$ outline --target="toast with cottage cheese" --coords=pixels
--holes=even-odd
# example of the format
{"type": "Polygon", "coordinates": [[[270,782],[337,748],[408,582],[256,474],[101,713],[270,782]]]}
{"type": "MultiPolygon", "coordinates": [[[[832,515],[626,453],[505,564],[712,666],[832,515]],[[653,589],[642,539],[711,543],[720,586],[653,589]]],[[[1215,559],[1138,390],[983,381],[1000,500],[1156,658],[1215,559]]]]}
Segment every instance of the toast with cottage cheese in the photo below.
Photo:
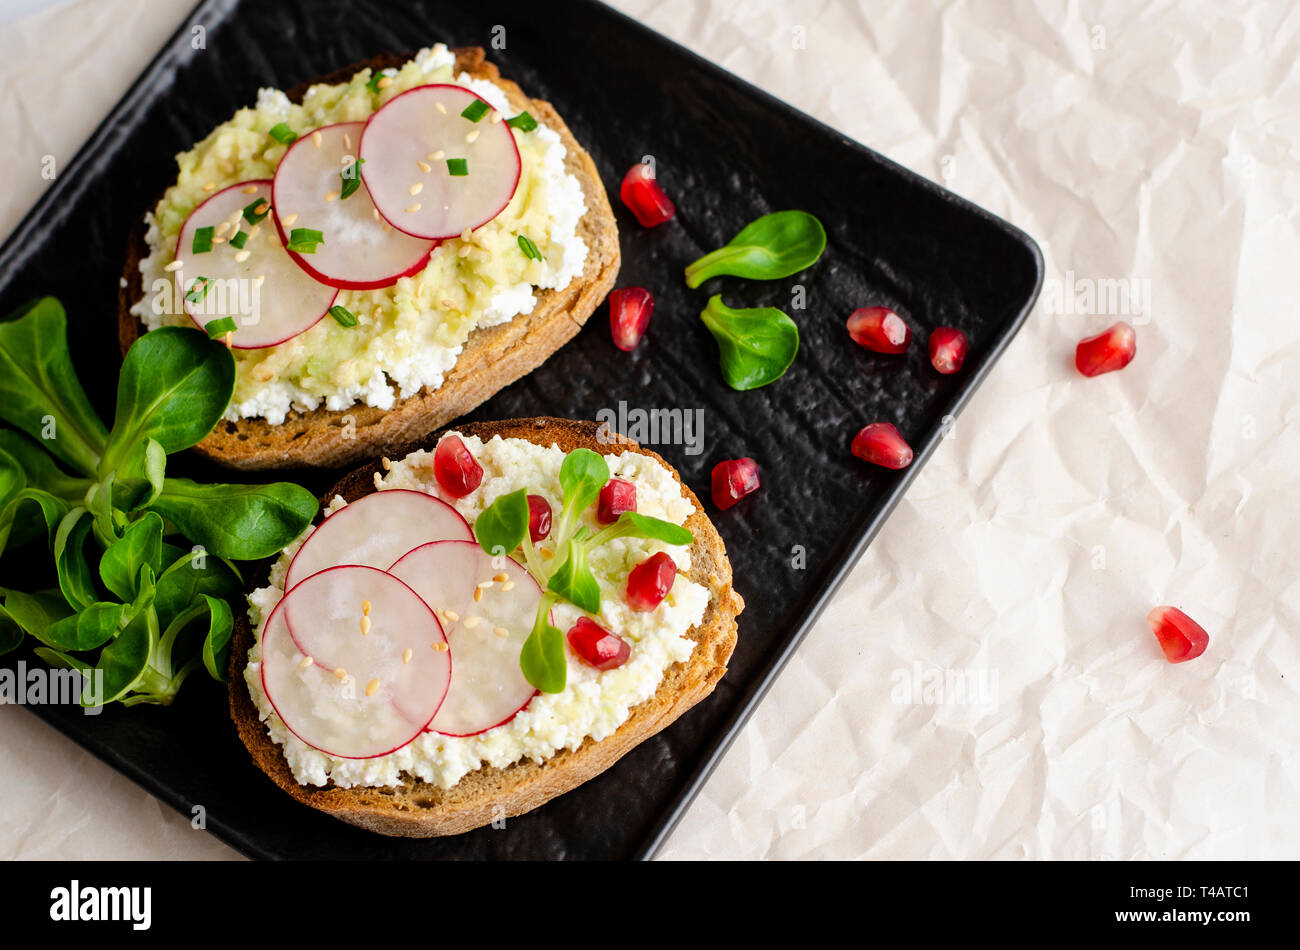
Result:
{"type": "MultiPolygon", "coordinates": [[[[490,80],[502,88],[513,107],[530,111],[539,122],[557,132],[566,149],[565,168],[581,185],[587,209],[577,228],[589,251],[582,272],[563,289],[537,289],[534,309],[499,325],[474,329],[454,365],[436,389],[425,388],[384,410],[359,402],[340,410],[291,411],[280,425],[259,417],[224,420],[194,450],[221,465],[243,470],[278,469],[311,466],[340,467],[416,441],[451,420],[470,411],[504,387],[530,373],[577,333],[614,285],[621,261],[616,221],[594,163],[550,103],[528,98],[516,84],[501,78],[496,67],[485,60],[482,47],[456,48],[455,72],[490,80]]],[[[139,265],[149,252],[143,221],[131,233],[119,296],[119,342],[123,354],[145,329],[131,310],[146,294],[139,265]]],[[[399,67],[406,59],[390,53],[350,66],[287,91],[290,100],[299,103],[311,84],[344,82],[366,66],[376,70],[399,67]]]]}
{"type": "MultiPolygon", "coordinates": [[[[576,750],[562,749],[540,763],[524,758],[502,768],[484,766],[465,775],[449,790],[423,781],[409,781],[398,787],[345,787],[301,785],[261,718],[243,676],[255,635],[246,613],[237,615],[229,669],[229,696],[233,721],[255,764],[294,799],[349,823],[390,836],[427,837],[457,834],[534,809],[601,773],[637,745],[666,727],[711,692],[724,673],[737,641],[737,617],[745,605],[732,586],[732,572],[722,540],[697,498],[659,455],[619,436],[599,436],[596,423],[549,418],[471,424],[457,431],[486,440],[498,435],[571,451],[582,446],[609,456],[630,450],[656,460],[669,471],[694,509],[684,524],[693,534],[690,570],[682,575],[706,588],[710,597],[701,620],[685,633],[695,643],[687,659],[669,666],[652,697],[636,706],[618,729],[598,742],[588,736],[576,750]]],[[[327,500],[339,495],[350,502],[376,491],[375,478],[384,472],[378,461],[350,473],[325,495],[327,500]]]]}

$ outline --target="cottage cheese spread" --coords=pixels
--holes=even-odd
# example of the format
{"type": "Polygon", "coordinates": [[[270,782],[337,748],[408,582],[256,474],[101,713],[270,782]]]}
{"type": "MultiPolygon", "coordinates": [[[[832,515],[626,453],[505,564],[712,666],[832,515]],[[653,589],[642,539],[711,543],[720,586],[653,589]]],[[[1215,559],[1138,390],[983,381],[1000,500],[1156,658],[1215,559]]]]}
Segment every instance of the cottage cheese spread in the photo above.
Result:
{"type": "MultiPolygon", "coordinates": [[[[532,132],[513,131],[523,164],[518,190],[504,211],[465,240],[449,239],[436,248],[424,270],[378,291],[341,291],[336,302],[358,316],[359,325],[346,329],[328,318],[284,344],[255,350],[236,350],[237,379],[226,419],[260,417],[279,425],[291,409],[344,409],[358,402],[384,409],[426,387],[436,390],[455,363],[472,329],[501,324],[534,309],[536,288],[563,288],[582,272],[589,251],[577,228],[587,208],[580,182],[564,168],[566,150],[557,132],[540,124],[532,132]],[[520,234],[530,237],[544,257],[540,262],[525,257],[517,248],[520,234]]],[[[140,264],[145,295],[131,310],[150,330],[166,324],[191,325],[189,317],[175,305],[166,266],[173,261],[176,239],[187,216],[209,195],[239,181],[270,178],[287,148],[267,135],[272,126],[285,121],[299,135],[326,124],[363,120],[402,91],[432,83],[454,83],[468,87],[508,117],[514,114],[502,89],[492,82],[454,73],[454,54],[442,44],[423,50],[399,69],[386,71],[392,82],[374,93],[366,86],[372,72],[365,68],[345,84],[312,86],[299,106],[278,90],[262,89],[254,107],[242,109],[190,150],[178,156],[179,178],[146,219],[149,254],[140,264]]]]}
{"type": "MultiPolygon", "coordinates": [[[[273,741],[280,745],[296,779],[306,785],[395,786],[406,776],[448,788],[482,766],[502,767],[525,758],[541,762],[563,748],[576,749],[589,737],[599,742],[627,720],[633,707],[654,695],[668,667],[689,657],[695,644],[684,634],[702,620],[710,596],[707,589],[683,576],[690,566],[690,548],[644,539],[620,539],[590,551],[589,564],[602,589],[602,608],[597,621],[631,643],[630,657],[623,666],[599,673],[568,650],[568,680],[564,692],[539,695],[509,722],[472,737],[451,737],[425,732],[400,750],[370,759],[337,759],[312,748],[293,735],[276,714],[263,689],[260,674],[260,642],[263,623],[283,595],[284,573],[305,536],[285,551],[272,570],[269,585],[251,593],[249,617],[258,637],[243,675],[273,741]],[[630,569],[657,551],[669,551],[680,571],[666,599],[653,612],[632,612],[624,598],[624,585],[630,569]]],[[[558,515],[563,497],[558,477],[565,453],[556,446],[544,447],[523,440],[494,438],[486,443],[474,437],[461,436],[484,470],[483,481],[475,492],[457,500],[442,493],[432,475],[433,453],[419,450],[393,466],[378,484],[381,490],[399,488],[427,491],[452,504],[470,523],[499,496],[522,488],[545,497],[558,515]]],[[[682,524],[694,510],[670,471],[656,461],[638,453],[628,452],[607,458],[612,475],[636,483],[638,512],[682,524]]],[[[552,620],[565,631],[583,614],[564,602],[553,607],[552,620]]],[[[594,530],[598,527],[590,510],[583,518],[594,530]]],[[[331,513],[345,504],[338,496],[328,508],[331,513]]],[[[538,550],[550,549],[544,540],[538,550]]]]}

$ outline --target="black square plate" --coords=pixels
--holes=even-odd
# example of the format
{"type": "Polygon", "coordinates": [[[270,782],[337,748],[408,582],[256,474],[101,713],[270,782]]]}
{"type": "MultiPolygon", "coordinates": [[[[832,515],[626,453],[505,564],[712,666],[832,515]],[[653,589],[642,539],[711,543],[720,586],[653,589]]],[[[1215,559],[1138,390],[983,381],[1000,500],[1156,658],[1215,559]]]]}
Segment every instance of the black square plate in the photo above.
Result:
{"type": "MultiPolygon", "coordinates": [[[[935,445],[1025,318],[1041,284],[1041,254],[1028,236],[600,4],[338,0],[267,3],[209,0],[196,9],[0,251],[0,312],[45,292],[62,297],[70,316],[73,357],[99,410],[110,419],[117,368],[115,300],[127,233],[174,174],[173,157],[256,96],[259,86],[286,87],[378,53],[410,51],[437,42],[488,47],[490,59],[532,96],[551,100],[593,157],[619,214],[624,262],[619,284],[651,288],[658,305],[647,337],[631,355],[613,348],[603,307],[576,339],[535,372],[475,411],[473,419],[550,415],[592,419],[602,409],[701,408],[705,450],[691,455],[680,445],[657,446],[704,499],[712,465],[723,457],[754,456],[764,483],[757,495],[716,517],[747,604],[731,669],[709,699],[598,778],[500,830],[484,829],[450,839],[400,840],[369,834],[294,803],[255,769],[235,735],[219,685],[192,677],[173,708],[114,708],[92,718],[61,707],[34,707],[36,714],[185,814],[203,805],[210,831],[250,856],[273,858],[626,858],[652,855],[935,445]],[[823,220],[830,240],[823,260],[802,275],[766,284],[719,278],[694,293],[683,286],[682,267],[764,212],[803,208],[823,220]],[[697,317],[708,295],[719,291],[732,306],[781,305],[800,323],[803,346],[794,367],[777,384],[749,393],[732,392],[721,382],[714,343],[697,317]],[[652,230],[640,228],[615,197],[622,173],[649,154],[678,209],[674,221],[652,230]],[[893,307],[913,325],[917,338],[904,357],[877,356],[850,343],[843,323],[853,308],[878,304],[893,307]],[[899,474],[860,463],[847,450],[856,429],[872,421],[893,421],[917,450],[916,463],[899,474]],[[942,377],[927,364],[926,339],[939,324],[959,327],[972,341],[965,369],[942,377]]],[[[172,460],[196,478],[230,478],[194,458],[172,460]]],[[[324,490],[336,476],[320,471],[295,474],[309,489],[324,490]]]]}

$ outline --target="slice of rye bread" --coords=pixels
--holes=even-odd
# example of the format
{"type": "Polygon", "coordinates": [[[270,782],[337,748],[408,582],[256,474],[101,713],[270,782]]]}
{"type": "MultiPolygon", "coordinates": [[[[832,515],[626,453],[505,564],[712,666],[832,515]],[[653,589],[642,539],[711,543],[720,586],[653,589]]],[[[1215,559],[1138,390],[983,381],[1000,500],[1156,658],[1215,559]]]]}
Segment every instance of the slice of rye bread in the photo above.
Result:
{"type": "MultiPolygon", "coordinates": [[[[237,614],[229,670],[231,712],[239,734],[257,766],[295,799],[357,826],[391,836],[428,837],[462,833],[498,819],[527,812],[604,771],[635,746],[663,729],[711,692],[723,674],[737,641],[737,618],[745,603],[732,587],[732,573],[722,540],[698,500],[663,457],[617,435],[598,440],[596,423],[543,417],[464,425],[457,431],[489,440],[493,435],[523,439],[542,445],[556,444],[566,452],[583,446],[608,455],[632,449],[665,465],[675,476],[695,510],[684,524],[694,534],[688,578],[708,588],[711,597],[701,622],[686,633],[697,644],[689,659],[669,666],[655,695],[633,708],[629,717],[613,734],[598,742],[588,737],[576,751],[562,750],[540,764],[525,759],[502,768],[486,767],[470,773],[448,790],[414,779],[399,788],[308,786],[297,783],[278,745],[272,741],[249,694],[243,675],[254,636],[245,611],[237,614]]],[[[375,491],[374,478],[382,463],[376,462],[346,475],[323,499],[326,504],[336,493],[350,501],[375,491]]]]}
{"type": "MultiPolygon", "coordinates": [[[[492,80],[504,90],[513,107],[527,110],[541,123],[558,133],[566,149],[565,168],[580,181],[588,209],[577,227],[589,250],[583,271],[564,289],[537,290],[534,311],[498,326],[473,330],[454,366],[437,390],[423,389],[385,411],[359,402],[343,410],[292,411],[279,426],[258,418],[219,422],[214,431],[194,448],[196,452],[220,464],[245,471],[313,466],[334,467],[351,464],[425,437],[431,431],[468,412],[506,386],[531,372],[575,335],[612,288],[620,267],[620,250],[615,217],[593,161],[549,103],[527,98],[515,83],[500,78],[497,68],[485,60],[482,47],[456,48],[456,72],[492,80]]],[[[143,220],[130,234],[123,284],[119,292],[119,342],[123,355],[145,328],[129,310],[145,294],[138,263],[149,253],[143,220]]],[[[287,91],[290,98],[299,103],[311,84],[345,82],[361,69],[399,67],[411,57],[387,54],[350,66],[287,91]]]]}

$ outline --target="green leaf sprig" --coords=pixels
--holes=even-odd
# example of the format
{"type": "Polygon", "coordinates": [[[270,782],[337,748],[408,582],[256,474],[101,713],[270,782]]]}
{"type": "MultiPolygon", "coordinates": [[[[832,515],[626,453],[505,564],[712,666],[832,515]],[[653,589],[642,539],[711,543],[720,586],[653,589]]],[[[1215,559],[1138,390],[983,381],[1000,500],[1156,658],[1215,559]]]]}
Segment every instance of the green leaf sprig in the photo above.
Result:
{"type": "Polygon", "coordinates": [[[819,220],[808,212],[789,210],[764,215],[745,227],[725,245],[688,265],[685,272],[687,286],[693,289],[714,276],[727,275],[766,280],[789,276],[807,268],[818,260],[826,245],[826,234],[819,220]]]}
{"type": "Polygon", "coordinates": [[[722,374],[728,385],[743,392],[764,386],[780,378],[794,361],[799,347],[799,328],[788,315],[776,308],[733,309],[723,303],[720,295],[714,295],[707,303],[700,317],[718,344],[722,374]]]}

